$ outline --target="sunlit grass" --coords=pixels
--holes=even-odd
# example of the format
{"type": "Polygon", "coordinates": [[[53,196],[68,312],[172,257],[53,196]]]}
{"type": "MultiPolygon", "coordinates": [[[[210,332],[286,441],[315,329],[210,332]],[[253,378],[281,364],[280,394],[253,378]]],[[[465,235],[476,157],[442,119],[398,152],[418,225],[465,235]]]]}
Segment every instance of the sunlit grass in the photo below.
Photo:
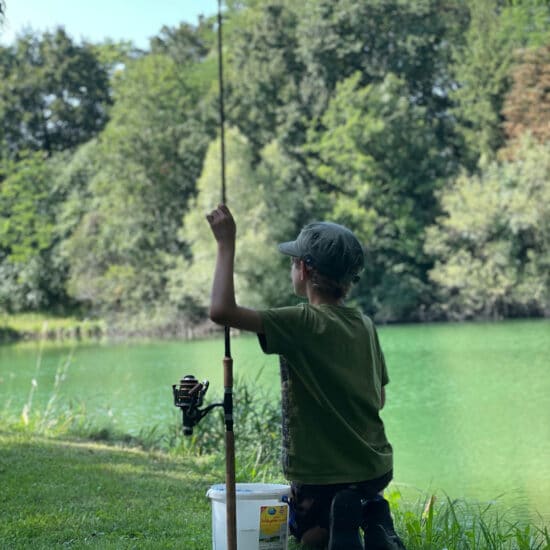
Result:
{"type": "Polygon", "coordinates": [[[100,548],[182,548],[204,550],[210,547],[210,527],[209,504],[205,496],[208,487],[220,479],[209,457],[182,458],[134,449],[112,447],[96,443],[52,440],[20,433],[13,434],[0,433],[0,478],[2,487],[0,513],[0,547],[13,549],[66,547],[77,548],[88,546],[100,548]]]}

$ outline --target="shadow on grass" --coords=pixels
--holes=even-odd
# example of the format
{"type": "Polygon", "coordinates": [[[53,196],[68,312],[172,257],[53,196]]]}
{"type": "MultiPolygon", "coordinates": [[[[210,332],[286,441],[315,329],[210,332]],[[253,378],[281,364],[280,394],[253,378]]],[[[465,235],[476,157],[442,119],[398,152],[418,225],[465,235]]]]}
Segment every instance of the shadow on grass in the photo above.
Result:
{"type": "Polygon", "coordinates": [[[183,548],[191,550],[205,550],[211,547],[210,504],[205,494],[209,486],[223,479],[223,473],[215,469],[211,459],[187,459],[88,442],[62,441],[0,432],[0,547],[14,549],[65,547],[128,548],[183,548]]]}

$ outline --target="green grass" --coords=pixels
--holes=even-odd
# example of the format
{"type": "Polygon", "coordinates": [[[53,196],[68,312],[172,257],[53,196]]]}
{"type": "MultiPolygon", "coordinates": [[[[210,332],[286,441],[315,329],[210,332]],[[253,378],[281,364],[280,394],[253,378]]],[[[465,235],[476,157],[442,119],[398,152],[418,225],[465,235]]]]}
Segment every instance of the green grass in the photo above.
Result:
{"type": "Polygon", "coordinates": [[[0,433],[0,549],[48,549],[56,547],[79,548],[180,548],[204,550],[210,547],[210,505],[205,495],[209,486],[220,481],[219,471],[212,467],[212,457],[181,458],[134,449],[110,447],[99,443],[55,440],[21,434],[0,433]]]}
{"type": "Polygon", "coordinates": [[[491,505],[474,505],[461,500],[453,500],[446,496],[440,499],[432,495],[414,505],[401,503],[399,491],[395,491],[389,498],[398,532],[401,534],[409,550],[434,550],[438,549],[461,550],[550,550],[550,533],[548,528],[508,520],[505,515],[494,510],[491,505]]]}
{"type": "MultiPolygon", "coordinates": [[[[20,431],[0,433],[0,549],[96,548],[119,549],[139,548],[205,550],[211,549],[211,507],[205,495],[210,485],[223,481],[223,463],[218,454],[195,456],[144,450],[88,441],[48,438],[20,431]]],[[[398,530],[403,536],[409,550],[478,550],[494,549],[541,550],[550,548],[549,529],[509,522],[490,511],[443,499],[440,505],[407,504],[401,501],[399,493],[395,491],[389,495],[398,530]]],[[[300,548],[296,543],[290,543],[289,550],[300,548]]]]}

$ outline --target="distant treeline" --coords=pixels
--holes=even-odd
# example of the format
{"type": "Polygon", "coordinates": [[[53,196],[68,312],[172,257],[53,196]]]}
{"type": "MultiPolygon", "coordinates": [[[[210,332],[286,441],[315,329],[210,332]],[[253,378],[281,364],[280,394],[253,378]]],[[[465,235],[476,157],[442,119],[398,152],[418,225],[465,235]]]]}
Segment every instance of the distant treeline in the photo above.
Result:
{"type": "MultiPolygon", "coordinates": [[[[224,11],[224,49],[227,132],[227,196],[238,223],[237,289],[239,302],[250,306],[278,305],[292,302],[287,261],[277,253],[275,243],[290,239],[309,221],[327,218],[347,225],[359,234],[367,254],[366,269],[351,298],[380,322],[550,315],[550,3],[538,0],[233,0],[224,11]]],[[[45,311],[139,319],[144,323],[200,322],[204,318],[216,250],[203,215],[221,200],[216,17],[197,23],[163,27],[144,52],[127,43],[76,43],[62,28],[43,34],[28,32],[0,51],[0,308],[9,312],[45,311]]]]}

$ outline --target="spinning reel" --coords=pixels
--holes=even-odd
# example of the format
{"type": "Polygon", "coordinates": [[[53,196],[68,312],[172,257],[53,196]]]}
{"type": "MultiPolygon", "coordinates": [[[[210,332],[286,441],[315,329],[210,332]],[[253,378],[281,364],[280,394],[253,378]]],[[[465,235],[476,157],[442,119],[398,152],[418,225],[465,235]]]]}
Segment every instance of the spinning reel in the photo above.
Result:
{"type": "Polygon", "coordinates": [[[174,405],[182,410],[183,424],[183,434],[190,437],[193,433],[193,429],[214,407],[223,407],[225,403],[219,403],[211,404],[203,409],[199,408],[203,405],[204,398],[210,383],[206,380],[201,383],[192,375],[187,375],[182,378],[179,383],[172,385],[174,398],[174,405]]]}

